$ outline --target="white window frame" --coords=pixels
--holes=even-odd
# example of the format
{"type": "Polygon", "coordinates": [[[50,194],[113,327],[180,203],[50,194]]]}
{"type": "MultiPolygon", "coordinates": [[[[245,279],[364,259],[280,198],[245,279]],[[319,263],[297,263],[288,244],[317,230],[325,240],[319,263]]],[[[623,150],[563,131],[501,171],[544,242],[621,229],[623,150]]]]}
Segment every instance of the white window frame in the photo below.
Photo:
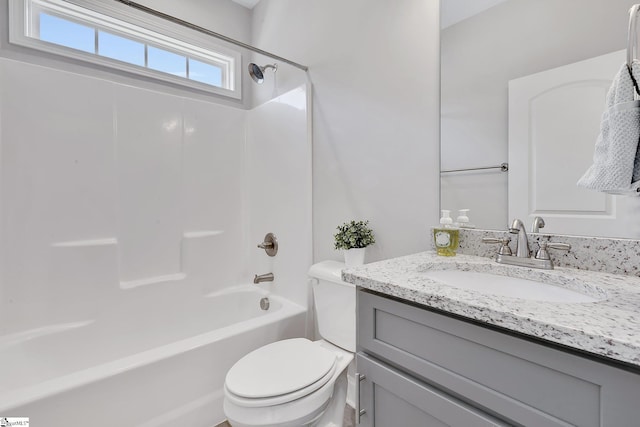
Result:
{"type": "Polygon", "coordinates": [[[9,39],[10,43],[71,58],[173,83],[241,100],[241,72],[242,56],[239,52],[212,42],[211,38],[193,30],[141,13],[116,2],[107,3],[97,0],[9,0],[9,39]],[[202,62],[220,67],[222,71],[222,87],[215,86],[110,58],[45,41],[39,39],[39,26],[37,21],[40,11],[68,20],[146,44],[202,62]]]}

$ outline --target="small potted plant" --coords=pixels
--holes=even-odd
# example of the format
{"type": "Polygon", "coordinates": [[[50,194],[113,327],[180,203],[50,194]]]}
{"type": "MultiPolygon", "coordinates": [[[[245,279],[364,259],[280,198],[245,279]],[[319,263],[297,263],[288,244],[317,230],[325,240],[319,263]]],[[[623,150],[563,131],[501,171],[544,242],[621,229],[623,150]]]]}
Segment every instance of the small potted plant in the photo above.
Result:
{"type": "Polygon", "coordinates": [[[366,247],[375,243],[375,238],[372,230],[368,225],[370,221],[366,221],[351,221],[343,224],[337,227],[338,232],[334,235],[335,241],[335,249],[344,251],[345,262],[347,266],[364,265],[365,251],[366,247]]]}

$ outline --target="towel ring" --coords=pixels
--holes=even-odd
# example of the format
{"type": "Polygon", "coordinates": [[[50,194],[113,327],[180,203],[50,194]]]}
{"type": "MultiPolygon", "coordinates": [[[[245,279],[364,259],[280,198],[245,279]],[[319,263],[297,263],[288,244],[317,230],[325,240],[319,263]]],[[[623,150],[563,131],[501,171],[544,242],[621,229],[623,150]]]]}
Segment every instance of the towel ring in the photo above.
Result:
{"type": "Polygon", "coordinates": [[[627,66],[631,67],[634,59],[636,59],[637,41],[638,36],[636,27],[637,21],[637,16],[640,9],[640,4],[634,4],[629,11],[630,16],[629,19],[628,37],[627,54],[627,66]]]}

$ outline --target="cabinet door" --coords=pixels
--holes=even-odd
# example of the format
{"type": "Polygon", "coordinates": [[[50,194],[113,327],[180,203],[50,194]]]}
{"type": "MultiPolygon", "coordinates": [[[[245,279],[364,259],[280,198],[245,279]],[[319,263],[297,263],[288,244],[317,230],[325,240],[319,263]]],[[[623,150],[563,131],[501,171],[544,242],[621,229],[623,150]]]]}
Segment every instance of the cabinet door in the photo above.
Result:
{"type": "Polygon", "coordinates": [[[487,414],[432,387],[378,361],[358,352],[356,358],[357,370],[360,375],[364,375],[364,380],[360,381],[359,409],[364,410],[360,418],[360,425],[368,427],[426,427],[438,427],[442,426],[463,427],[505,426],[508,425],[487,414]]]}

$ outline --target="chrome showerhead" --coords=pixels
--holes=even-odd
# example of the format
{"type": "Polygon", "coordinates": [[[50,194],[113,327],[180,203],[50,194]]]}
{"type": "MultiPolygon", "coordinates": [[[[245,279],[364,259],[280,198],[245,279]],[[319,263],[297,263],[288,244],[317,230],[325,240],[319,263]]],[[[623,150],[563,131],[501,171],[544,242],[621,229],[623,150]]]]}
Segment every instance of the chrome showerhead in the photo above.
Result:
{"type": "Polygon", "coordinates": [[[264,80],[264,71],[270,68],[274,70],[274,74],[277,70],[277,64],[274,63],[273,65],[269,64],[264,66],[259,66],[253,62],[248,65],[248,70],[250,75],[255,82],[259,84],[262,84],[264,80]]]}

